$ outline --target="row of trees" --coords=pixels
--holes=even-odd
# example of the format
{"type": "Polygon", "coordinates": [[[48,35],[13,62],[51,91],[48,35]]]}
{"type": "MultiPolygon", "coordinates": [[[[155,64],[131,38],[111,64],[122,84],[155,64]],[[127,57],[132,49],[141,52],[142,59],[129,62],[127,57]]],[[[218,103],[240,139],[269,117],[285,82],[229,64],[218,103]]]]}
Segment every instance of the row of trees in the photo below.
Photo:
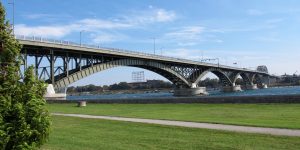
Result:
{"type": "Polygon", "coordinates": [[[155,80],[155,82],[136,83],[131,83],[123,82],[117,83],[110,85],[99,86],[91,84],[89,85],[83,86],[79,86],[75,87],[73,86],[68,88],[68,93],[72,93],[89,92],[101,92],[105,91],[124,90],[139,90],[154,89],[158,89],[163,88],[161,89],[171,88],[173,87],[172,83],[160,80],[155,80]]]}

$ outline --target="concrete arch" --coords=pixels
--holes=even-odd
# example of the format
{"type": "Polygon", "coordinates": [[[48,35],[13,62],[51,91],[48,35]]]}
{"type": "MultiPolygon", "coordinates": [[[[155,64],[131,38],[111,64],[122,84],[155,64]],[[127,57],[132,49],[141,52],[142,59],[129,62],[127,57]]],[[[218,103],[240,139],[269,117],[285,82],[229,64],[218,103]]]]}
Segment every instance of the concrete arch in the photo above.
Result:
{"type": "Polygon", "coordinates": [[[194,83],[198,84],[203,77],[208,73],[210,72],[216,75],[219,79],[220,80],[222,81],[223,86],[231,86],[233,83],[230,79],[222,70],[213,68],[209,68],[211,69],[208,69],[202,72],[194,82],[194,83]]]}
{"type": "MultiPolygon", "coordinates": [[[[150,71],[155,72],[160,75],[164,77],[176,85],[176,87],[181,88],[187,88],[191,86],[191,85],[185,78],[183,81],[180,76],[180,79],[176,74],[177,74],[179,73],[174,74],[170,74],[170,72],[163,69],[158,68],[150,66],[145,66],[139,65],[141,66],[132,66],[135,67],[142,68],[150,71]],[[186,83],[185,81],[186,80],[186,83]]],[[[172,70],[171,70],[172,72],[174,71],[172,70]]]]}
{"type": "Polygon", "coordinates": [[[261,75],[257,74],[254,74],[251,78],[251,82],[254,84],[255,79],[257,82],[256,84],[261,84],[259,85],[263,84],[263,80],[261,75]]]}
{"type": "Polygon", "coordinates": [[[241,76],[243,80],[246,85],[251,85],[253,83],[247,74],[243,73],[237,73],[234,78],[232,82],[234,84],[235,84],[239,76],[241,76]]]}
{"type": "Polygon", "coordinates": [[[157,62],[141,60],[127,59],[120,59],[122,60],[117,60],[99,64],[94,65],[73,73],[68,76],[56,81],[54,87],[57,88],[62,88],[66,87],[70,84],[75,82],[88,76],[98,72],[116,67],[123,66],[130,66],[137,67],[149,70],[157,73],[163,76],[172,82],[177,85],[182,84],[185,86],[189,87],[192,85],[185,78],[178,73],[174,71],[169,67],[163,64],[157,62]]]}

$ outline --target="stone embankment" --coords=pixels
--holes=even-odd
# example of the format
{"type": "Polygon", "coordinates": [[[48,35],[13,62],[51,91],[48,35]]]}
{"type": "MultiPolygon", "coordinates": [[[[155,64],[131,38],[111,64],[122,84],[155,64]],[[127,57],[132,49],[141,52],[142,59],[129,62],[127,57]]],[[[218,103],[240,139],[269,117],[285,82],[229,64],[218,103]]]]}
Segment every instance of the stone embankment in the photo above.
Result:
{"type": "MultiPolygon", "coordinates": [[[[103,99],[91,100],[87,100],[88,103],[133,103],[131,104],[139,103],[143,104],[152,103],[300,103],[300,95],[272,95],[264,96],[266,95],[262,96],[212,96],[184,97],[175,97],[153,98],[144,98],[122,99],[103,99]]],[[[54,100],[48,99],[47,102],[50,103],[75,103],[78,101],[83,101],[81,100],[54,100]]]]}

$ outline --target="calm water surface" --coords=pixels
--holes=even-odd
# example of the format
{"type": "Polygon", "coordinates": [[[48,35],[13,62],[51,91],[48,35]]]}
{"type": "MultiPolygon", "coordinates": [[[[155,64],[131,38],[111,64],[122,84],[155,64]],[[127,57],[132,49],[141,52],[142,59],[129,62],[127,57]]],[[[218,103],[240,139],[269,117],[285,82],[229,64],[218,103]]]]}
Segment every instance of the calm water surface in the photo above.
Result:
{"type": "MultiPolygon", "coordinates": [[[[281,87],[264,89],[252,90],[247,90],[240,92],[224,93],[217,90],[215,91],[208,91],[210,94],[207,96],[247,96],[266,95],[291,95],[300,94],[300,86],[296,86],[294,87],[281,87]]],[[[140,94],[120,94],[100,95],[89,95],[71,96],[67,96],[67,100],[81,100],[86,99],[84,100],[101,99],[112,99],[141,98],[155,98],[174,97],[172,93],[144,93],[140,94]]]]}

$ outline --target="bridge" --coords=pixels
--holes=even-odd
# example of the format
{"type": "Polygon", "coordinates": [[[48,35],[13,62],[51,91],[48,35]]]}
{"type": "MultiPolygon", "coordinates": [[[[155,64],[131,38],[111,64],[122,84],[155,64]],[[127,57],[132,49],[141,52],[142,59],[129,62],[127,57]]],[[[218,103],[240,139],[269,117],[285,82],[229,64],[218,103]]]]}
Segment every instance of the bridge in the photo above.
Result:
{"type": "Polygon", "coordinates": [[[199,83],[204,76],[210,72],[216,75],[222,84],[223,91],[228,92],[237,91],[241,90],[241,86],[246,89],[267,88],[268,80],[270,76],[266,67],[261,67],[256,70],[227,66],[219,64],[209,63],[184,59],[151,54],[134,51],[102,47],[90,45],[79,44],[71,42],[59,40],[54,40],[37,37],[16,36],[16,38],[23,46],[21,51],[24,64],[24,68],[27,68],[27,60],[28,56],[34,57],[35,63],[35,75],[43,79],[54,87],[55,91],[65,93],[68,86],[69,85],[92,74],[116,67],[123,66],[128,66],[142,68],[156,73],[164,77],[170,81],[176,86],[175,95],[181,96],[188,95],[206,94],[205,87],[198,87],[199,83]],[[236,82],[238,77],[242,77],[244,85],[237,85],[236,82]],[[49,65],[45,67],[41,67],[41,63],[43,59],[47,61],[49,65]]]}

